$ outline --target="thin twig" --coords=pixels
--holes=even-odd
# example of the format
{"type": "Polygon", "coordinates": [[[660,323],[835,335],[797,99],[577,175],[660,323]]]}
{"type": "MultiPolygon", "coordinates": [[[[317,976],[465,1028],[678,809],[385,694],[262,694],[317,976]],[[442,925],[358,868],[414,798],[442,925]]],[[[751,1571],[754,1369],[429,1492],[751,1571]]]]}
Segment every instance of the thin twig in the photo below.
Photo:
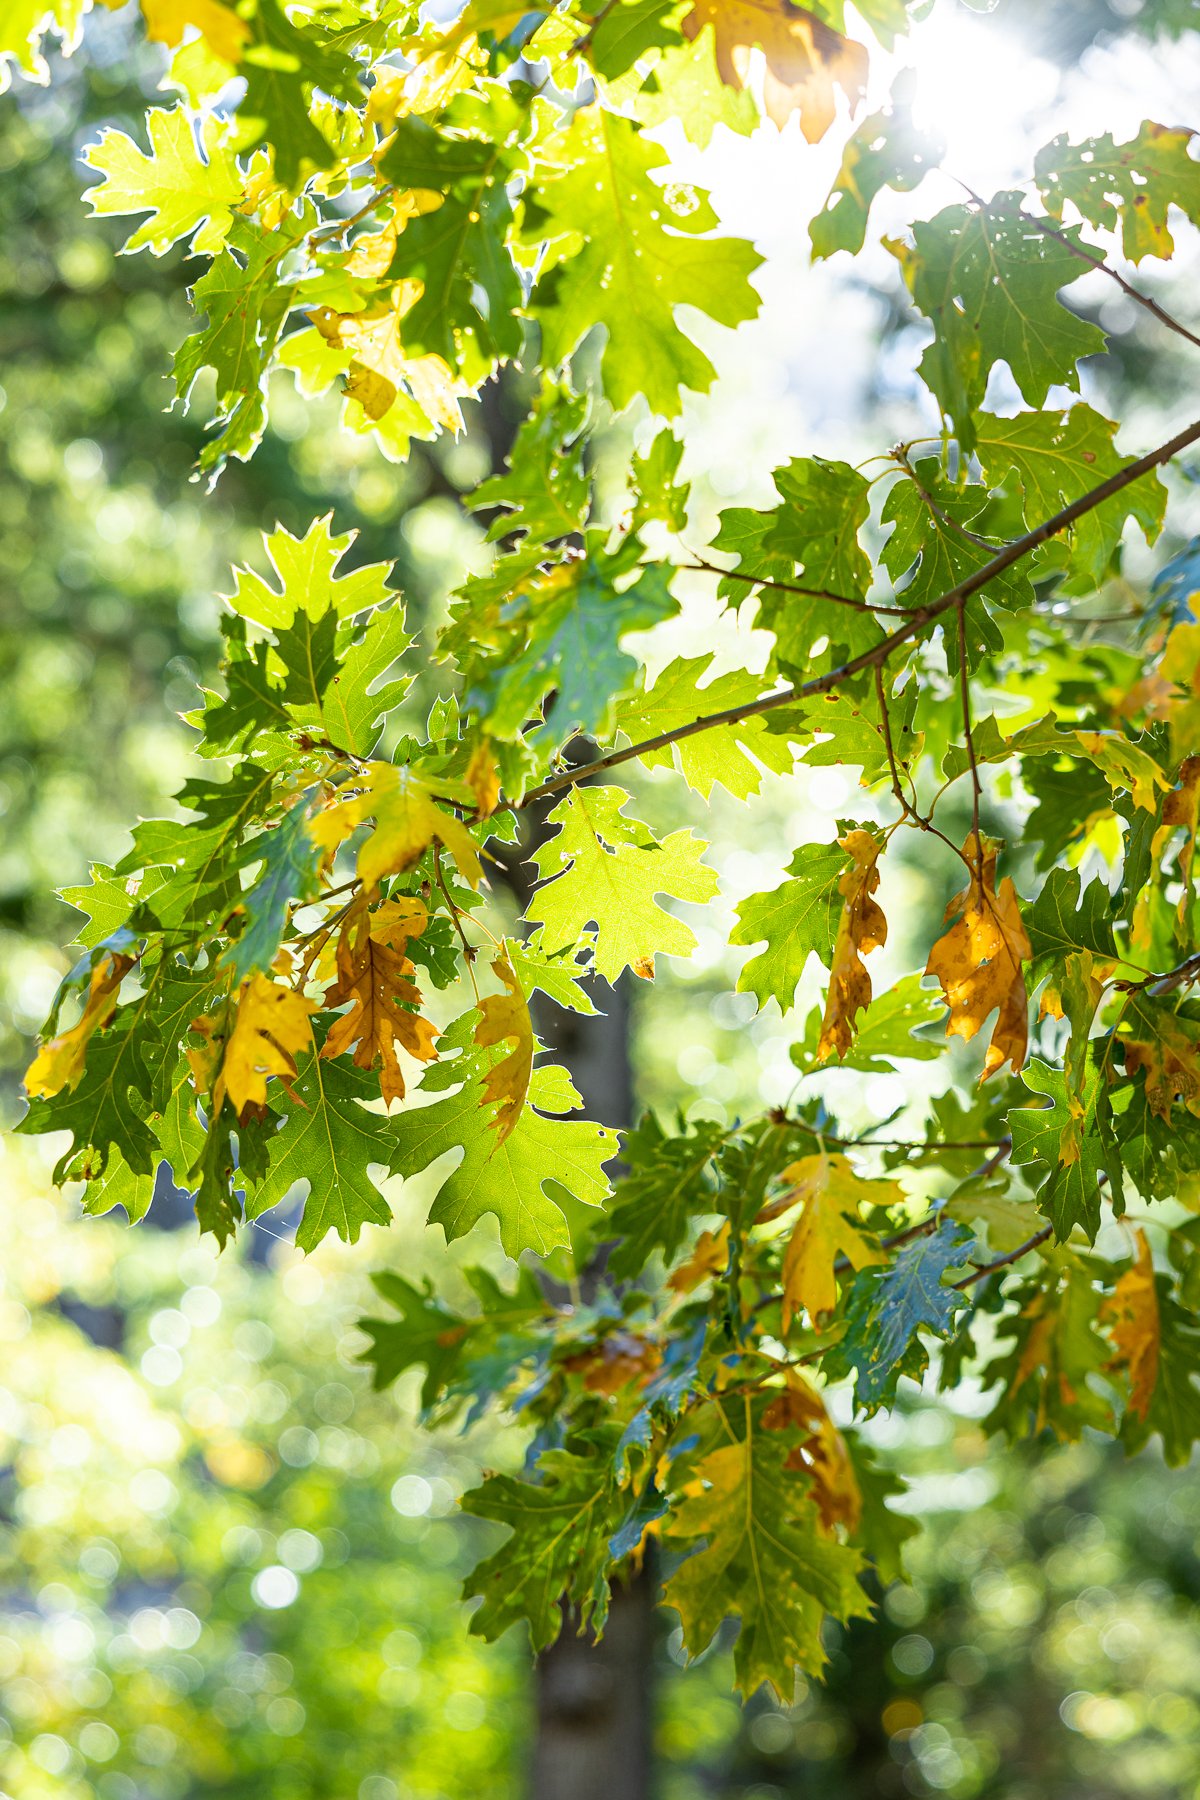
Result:
{"type": "Polygon", "coordinates": [[[965,602],[960,600],[957,607],[958,624],[960,693],[963,717],[964,739],[972,782],[973,796],[973,832],[981,893],[983,882],[983,849],[980,828],[980,809],[982,793],[978,762],[973,738],[966,636],[965,602]]]}
{"type": "Polygon", "coordinates": [[[695,552],[688,552],[697,558],[695,562],[674,565],[682,571],[707,573],[753,586],[808,597],[821,598],[863,613],[888,615],[907,618],[911,615],[912,609],[874,603],[821,588],[813,587],[734,569],[726,569],[708,562],[695,552]]]}
{"type": "Polygon", "coordinates": [[[1060,243],[1074,255],[1108,277],[1132,300],[1168,328],[1200,349],[1200,337],[1185,326],[1150,296],[1135,287],[1106,261],[1105,257],[1096,255],[1087,247],[1071,238],[1069,234],[1050,225],[1044,220],[1023,210],[1019,214],[1023,221],[1033,225],[1038,231],[1060,243]]]}
{"type": "Polygon", "coordinates": [[[947,1285],[956,1290],[963,1290],[969,1288],[993,1273],[1015,1262],[1028,1252],[1045,1242],[1053,1233],[1054,1225],[1048,1224],[1013,1250],[996,1258],[989,1263],[976,1267],[968,1276],[947,1285]]]}
{"type": "Polygon", "coordinates": [[[600,773],[700,733],[829,693],[856,675],[885,663],[896,650],[910,643],[929,624],[985,588],[994,579],[1105,502],[1200,439],[1200,424],[1198,420],[1152,451],[1124,466],[1096,487],[1002,549],[986,563],[935,600],[914,611],[903,624],[870,649],[822,675],[723,710],[572,767],[531,788],[519,802],[504,802],[495,810],[519,811],[586,781],[600,773]]]}

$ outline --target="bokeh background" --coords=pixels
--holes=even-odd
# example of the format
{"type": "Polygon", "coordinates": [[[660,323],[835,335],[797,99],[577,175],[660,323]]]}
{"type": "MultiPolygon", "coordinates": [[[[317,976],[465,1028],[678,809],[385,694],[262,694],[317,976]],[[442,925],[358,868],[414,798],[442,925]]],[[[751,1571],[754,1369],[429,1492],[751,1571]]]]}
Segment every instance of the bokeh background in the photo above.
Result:
{"type": "MultiPolygon", "coordinates": [[[[490,1426],[456,1438],[417,1430],[413,1384],[376,1396],[359,1361],[371,1268],[397,1265],[453,1280],[452,1258],[402,1195],[395,1230],[300,1257],[285,1217],[264,1219],[219,1260],[166,1192],[137,1232],[53,1192],[43,1151],[10,1138],[0,1151],[0,1784],[7,1800],[513,1800],[525,1793],[534,1704],[528,1648],[517,1632],[490,1648],[469,1637],[458,1585],[489,1529],[457,1515],[454,1501],[482,1467],[520,1455],[518,1433],[490,1426]]],[[[133,816],[163,811],[190,767],[186,710],[216,666],[218,601],[232,561],[261,562],[261,531],[326,513],[360,533],[355,557],[391,560],[427,644],[455,579],[486,552],[458,497],[486,472],[521,406],[516,388],[489,395],[466,436],[397,467],[278,377],[263,449],[209,492],[189,480],[200,424],[169,405],[168,356],[185,331],[186,259],[118,258],[114,230],[87,217],[79,152],[105,122],[136,130],[163,72],[119,15],[99,15],[49,86],[0,96],[0,1107],[13,1123],[28,1043],[71,959],[72,913],[53,893],[122,855],[133,816]]],[[[732,1700],[727,1645],[685,1672],[668,1615],[660,1629],[654,1775],[661,1800],[813,1800],[945,1795],[954,1800],[1171,1800],[1200,1795],[1200,1486],[1149,1453],[1132,1465],[1100,1442],[1014,1451],[988,1445],[978,1423],[986,1406],[968,1385],[953,1403],[914,1393],[871,1432],[912,1485],[910,1505],[927,1527],[875,1620],[833,1642],[829,1684],[799,1688],[793,1706],[732,1700]]],[[[710,332],[720,380],[692,409],[687,471],[695,481],[690,541],[703,545],[720,505],[767,501],[771,466],[809,450],[859,457],[930,427],[912,386],[916,347],[888,256],[809,271],[803,229],[835,170],[840,145],[804,146],[794,130],[678,151],[680,172],[711,182],[721,215],[766,251],[763,318],[737,334],[710,332]]],[[[944,0],[898,57],[918,65],[922,108],[949,140],[947,167],[977,189],[1027,175],[1034,148],[1055,130],[1132,130],[1143,116],[1185,125],[1200,75],[1188,0],[1003,0],[991,19],[944,0]]],[[[719,925],[700,920],[701,951],[637,997],[634,1061],[641,1104],[732,1114],[787,1097],[804,1012],[749,1021],[719,925]]],[[[694,821],[713,841],[727,904],[778,879],[794,845],[867,805],[850,770],[817,768],[694,821]]],[[[1071,292],[1114,336],[1088,373],[1089,398],[1124,410],[1129,448],[1143,448],[1189,383],[1177,350],[1097,277],[1071,292]]],[[[753,631],[721,619],[698,582],[679,631],[731,661],[754,659],[753,631]]],[[[837,1091],[849,1119],[878,1117],[910,1097],[887,1075],[837,1091]]],[[[939,910],[949,871],[913,861],[894,918],[939,910]]],[[[1140,279],[1193,318],[1196,263],[1140,279]]],[[[612,427],[599,463],[616,485],[636,422],[612,427]]],[[[681,804],[669,778],[645,778],[639,802],[664,819],[681,804]]],[[[431,662],[412,704],[419,717],[446,679],[431,662]]],[[[1144,588],[1151,562],[1132,554],[1123,605],[1144,588]]],[[[911,966],[915,952],[894,923],[892,966],[911,966]]]]}

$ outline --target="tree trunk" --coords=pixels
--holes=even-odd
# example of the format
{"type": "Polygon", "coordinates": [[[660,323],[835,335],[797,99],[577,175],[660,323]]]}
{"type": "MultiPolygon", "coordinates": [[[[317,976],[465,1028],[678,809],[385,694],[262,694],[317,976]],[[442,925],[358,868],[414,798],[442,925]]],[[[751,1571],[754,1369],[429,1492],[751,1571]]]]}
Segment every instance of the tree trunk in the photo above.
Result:
{"type": "MultiPolygon", "coordinates": [[[[609,1615],[602,1640],[578,1632],[578,1622],[566,1608],[560,1638],[538,1658],[535,1680],[537,1720],[528,1791],[531,1800],[650,1800],[652,1768],[653,1686],[656,1573],[649,1555],[636,1577],[613,1588],[609,1615]]],[[[597,980],[588,989],[599,1011],[597,1017],[570,1013],[534,997],[534,1023],[540,1035],[571,1074],[588,1116],[607,1126],[628,1127],[633,1117],[630,978],[626,974],[614,987],[597,980]]],[[[523,909],[532,887],[529,851],[547,836],[546,807],[531,820],[529,838],[503,855],[505,876],[523,909]]],[[[584,1292],[602,1265],[602,1257],[583,1276],[584,1292]]]]}

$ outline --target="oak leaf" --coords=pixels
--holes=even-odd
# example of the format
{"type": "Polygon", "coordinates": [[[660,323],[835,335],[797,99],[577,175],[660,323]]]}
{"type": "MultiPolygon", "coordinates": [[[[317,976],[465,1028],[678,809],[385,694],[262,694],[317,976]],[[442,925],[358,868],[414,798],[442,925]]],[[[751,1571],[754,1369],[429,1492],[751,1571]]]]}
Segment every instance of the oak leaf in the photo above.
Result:
{"type": "Polygon", "coordinates": [[[495,811],[501,792],[498,766],[489,741],[485,738],[473,749],[466,768],[464,779],[475,795],[480,818],[488,818],[495,811]]]}
{"type": "Polygon", "coordinates": [[[386,1102],[405,1097],[405,1085],[396,1049],[402,1048],[421,1063],[435,1059],[437,1031],[418,1011],[422,995],[412,979],[413,966],[405,954],[408,940],[421,934],[428,920],[423,902],[408,896],[383,902],[372,914],[361,896],[343,923],[338,941],[336,962],[337,978],[322,1003],[331,1009],[350,1003],[350,1010],[334,1020],[320,1054],[327,1060],[355,1047],[353,1062],[367,1070],[381,1063],[380,1088],[386,1102]]]}
{"type": "Polygon", "coordinates": [[[973,1039],[994,1009],[998,1012],[981,1079],[988,1079],[1009,1060],[1015,1073],[1021,1072],[1028,1044],[1028,999],[1022,964],[1031,957],[1031,947],[1020,916],[1016,892],[1008,876],[996,886],[997,843],[969,835],[963,853],[971,874],[967,888],[949,902],[944,919],[955,921],[932,948],[925,972],[937,977],[950,1010],[946,1035],[973,1039]]]}
{"type": "Polygon", "coordinates": [[[707,1278],[724,1275],[729,1263],[729,1248],[730,1226],[727,1220],[715,1232],[706,1230],[701,1233],[690,1255],[668,1276],[668,1284],[672,1290],[681,1295],[689,1293],[707,1278]]]}
{"type": "Polygon", "coordinates": [[[1118,1278],[1114,1291],[1102,1304],[1099,1315],[1100,1323],[1108,1325],[1116,1353],[1108,1365],[1110,1369],[1128,1370],[1130,1382],[1129,1410],[1141,1419],[1146,1420],[1157,1382],[1161,1339],[1161,1326],[1153,1262],[1145,1234],[1140,1228],[1135,1230],[1135,1257],[1131,1265],[1118,1278]]]}
{"type": "Polygon", "coordinates": [[[799,1430],[803,1440],[789,1452],[785,1467],[808,1473],[823,1528],[830,1534],[841,1524],[852,1534],[858,1527],[862,1513],[862,1494],[846,1441],[829,1415],[820,1393],[798,1371],[789,1369],[785,1375],[786,1387],[769,1402],[761,1418],[766,1430],[799,1430]]]}
{"type": "Polygon", "coordinates": [[[878,861],[881,846],[869,832],[856,828],[839,840],[852,862],[837,884],[845,902],[835,943],[829,989],[818,1045],[818,1061],[825,1061],[833,1053],[843,1058],[854,1041],[856,1016],[871,1003],[872,983],[861,957],[887,942],[887,920],[874,897],[879,881],[878,861]]]}
{"type": "Polygon", "coordinates": [[[50,1097],[75,1084],[83,1072],[88,1044],[94,1033],[109,1021],[116,1007],[118,991],[125,974],[133,967],[134,958],[121,953],[107,953],[97,962],[91,974],[87,998],[80,1019],[74,1026],[41,1045],[24,1078],[25,1088],[30,1096],[50,1097]]]}
{"type": "Polygon", "coordinates": [[[219,1112],[226,1093],[239,1116],[250,1106],[266,1104],[268,1079],[276,1075],[287,1084],[297,1073],[296,1057],[311,1045],[310,1015],[315,1006],[302,995],[257,973],[240,989],[235,1022],[224,1048],[222,1067],[212,1089],[214,1116],[219,1112]]]}
{"type": "Polygon", "coordinates": [[[783,1262],[783,1324],[786,1331],[795,1312],[802,1309],[814,1320],[834,1307],[837,1296],[834,1265],[840,1254],[856,1270],[885,1260],[883,1254],[865,1233],[859,1214],[863,1203],[885,1206],[903,1203],[903,1189],[893,1180],[869,1180],[858,1176],[846,1156],[822,1151],[794,1163],[784,1170],[782,1179],[790,1184],[789,1204],[801,1203],[803,1209],[789,1239],[783,1262]]]}
{"type": "Polygon", "coordinates": [[[244,46],[252,35],[249,27],[233,8],[219,0],[140,0],[148,39],[173,47],[179,45],[189,27],[197,30],[214,56],[225,62],[236,63],[240,60],[244,46]]]}
{"type": "Polygon", "coordinates": [[[865,92],[868,61],[864,46],[842,35],[812,13],[785,0],[695,0],[682,28],[687,37],[694,40],[708,23],[714,25],[717,68],[725,84],[739,90],[746,86],[754,49],[762,49],[766,62],[763,97],[766,114],[781,128],[794,112],[800,115],[801,130],[809,143],[820,141],[836,116],[835,86],[843,89],[853,114],[865,92]]]}
{"type": "Polygon", "coordinates": [[[526,998],[513,968],[506,946],[502,946],[493,963],[493,971],[505,985],[506,994],[486,997],[480,1004],[480,1020],[474,1032],[474,1043],[484,1048],[511,1042],[509,1053],[488,1068],[483,1085],[483,1105],[496,1104],[496,1110],[490,1122],[501,1145],[510,1136],[521,1116],[530,1084],[535,1046],[532,1023],[526,998]]]}
{"type": "Polygon", "coordinates": [[[406,768],[381,761],[367,764],[360,793],[334,804],[312,822],[310,832],[321,848],[331,853],[366,818],[375,817],[375,828],[358,853],[357,872],[366,889],[374,888],[383,877],[408,870],[436,842],[450,851],[463,878],[477,888],[483,876],[477,845],[461,822],[435,802],[433,787],[406,768]]]}

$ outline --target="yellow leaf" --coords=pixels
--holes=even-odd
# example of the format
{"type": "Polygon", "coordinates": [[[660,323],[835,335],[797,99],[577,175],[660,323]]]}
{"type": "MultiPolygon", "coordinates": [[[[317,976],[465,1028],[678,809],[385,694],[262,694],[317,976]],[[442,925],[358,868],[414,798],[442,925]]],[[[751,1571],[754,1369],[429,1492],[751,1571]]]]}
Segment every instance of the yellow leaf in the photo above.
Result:
{"type": "Polygon", "coordinates": [[[1118,1279],[1113,1294],[1105,1299],[1100,1310],[1099,1319],[1109,1327],[1116,1354],[1107,1366],[1111,1369],[1127,1369],[1130,1380],[1129,1410],[1143,1421],[1147,1416],[1157,1381],[1161,1338],[1160,1317],[1152,1257],[1144,1232],[1139,1227],[1135,1232],[1135,1258],[1132,1264],[1118,1279]]]}
{"type": "Polygon", "coordinates": [[[701,1233],[690,1256],[672,1272],[667,1283],[677,1294],[689,1293],[708,1277],[723,1275],[728,1267],[730,1226],[727,1220],[716,1232],[706,1230],[701,1233]]]}
{"type": "Polygon", "coordinates": [[[796,1429],[804,1434],[802,1442],[789,1454],[785,1467],[808,1473],[824,1529],[831,1534],[839,1524],[852,1533],[857,1529],[862,1513],[862,1494],[844,1437],[829,1416],[820,1393],[795,1369],[785,1371],[785,1389],[770,1402],[763,1414],[762,1425],[769,1430],[796,1429]]]}
{"type": "Polygon", "coordinates": [[[764,107],[771,120],[781,128],[794,111],[799,113],[802,131],[810,144],[819,141],[836,116],[835,87],[843,89],[853,114],[865,92],[868,62],[866,50],[790,0],[693,0],[693,8],[683,22],[684,35],[694,39],[710,22],[714,28],[717,68],[726,85],[739,89],[746,87],[754,49],[761,49],[765,56],[764,107]]]}
{"type": "Polygon", "coordinates": [[[501,792],[498,768],[489,741],[485,738],[472,751],[465,773],[465,780],[476,796],[480,818],[489,818],[494,811],[501,792]]]}
{"type": "Polygon", "coordinates": [[[244,46],[251,36],[250,28],[234,9],[218,0],[140,0],[148,39],[173,47],[181,42],[188,28],[195,28],[205,40],[214,56],[234,65],[240,60],[244,46]]]}
{"type": "Polygon", "coordinates": [[[480,1004],[481,1018],[474,1035],[475,1043],[484,1048],[510,1042],[513,1046],[508,1055],[489,1069],[483,1083],[484,1104],[496,1103],[497,1109],[491,1123],[500,1145],[510,1136],[521,1115],[530,1083],[535,1044],[528,1005],[506,949],[503,945],[493,961],[493,971],[505,985],[506,994],[486,997],[480,1004]]]}
{"type": "Polygon", "coordinates": [[[1092,759],[1111,786],[1126,789],[1131,793],[1135,806],[1154,813],[1157,806],[1157,791],[1167,789],[1170,784],[1162,770],[1149,754],[1131,742],[1121,733],[1109,731],[1078,731],[1075,735],[1081,747],[1092,759]]]}
{"type": "Polygon", "coordinates": [[[903,1203],[904,1193],[898,1183],[888,1180],[871,1180],[860,1177],[844,1155],[821,1152],[798,1161],[783,1171],[783,1179],[791,1184],[790,1203],[802,1203],[803,1210],[790,1236],[783,1263],[783,1324],[786,1331],[795,1312],[802,1309],[814,1320],[834,1307],[837,1296],[834,1264],[841,1254],[855,1270],[887,1260],[865,1234],[859,1215],[863,1203],[885,1206],[903,1203]]]}
{"type": "Polygon", "coordinates": [[[887,920],[873,896],[879,884],[878,858],[882,846],[867,832],[857,828],[838,841],[851,857],[851,865],[838,881],[845,902],[835,942],[828,995],[818,1046],[818,1061],[825,1061],[833,1053],[843,1058],[854,1040],[856,1016],[871,1003],[872,983],[861,957],[887,941],[887,920]]]}
{"type": "Polygon", "coordinates": [[[218,1113],[226,1093],[239,1116],[249,1106],[266,1104],[267,1080],[276,1075],[286,1082],[297,1074],[296,1056],[311,1045],[310,1015],[315,1005],[298,992],[270,981],[267,977],[257,973],[240,988],[235,1022],[226,1044],[221,1072],[213,1088],[213,1106],[218,1113]]]}
{"type": "Polygon", "coordinates": [[[106,953],[92,970],[87,1000],[78,1023],[40,1047],[24,1078],[25,1087],[30,1096],[49,1097],[78,1081],[84,1069],[88,1042],[95,1032],[109,1021],[116,1006],[117,994],[123,977],[133,965],[135,959],[122,954],[106,953]]]}
{"type": "Polygon", "coordinates": [[[1126,1070],[1131,1077],[1139,1070],[1146,1070],[1145,1099],[1151,1113],[1165,1120],[1169,1119],[1174,1102],[1179,1099],[1189,1112],[1200,1117],[1200,1060],[1196,1043],[1179,1021],[1164,1011],[1155,1016],[1152,1037],[1138,1038],[1136,1032],[1147,1030],[1134,1010],[1126,1019],[1121,1028],[1126,1070]]]}
{"type": "Polygon", "coordinates": [[[409,939],[420,935],[428,920],[423,902],[413,897],[383,902],[372,914],[364,896],[359,898],[343,923],[338,940],[335,983],[324,996],[324,1005],[333,1009],[350,1002],[350,1010],[333,1023],[320,1053],[323,1058],[336,1057],[356,1045],[352,1061],[365,1070],[381,1064],[380,1090],[387,1103],[404,1098],[405,1086],[397,1054],[398,1046],[423,1063],[435,1059],[437,1031],[418,1011],[422,995],[411,978],[415,970],[405,953],[409,939]]]}
{"type": "MultiPolygon", "coordinates": [[[[441,424],[458,434],[464,427],[458,399],[471,388],[455,376],[443,359],[433,353],[412,357],[403,348],[401,329],[403,316],[419,296],[421,283],[409,280],[396,284],[389,298],[360,312],[338,313],[322,307],[312,311],[313,322],[327,342],[353,352],[346,383],[346,396],[358,402],[371,420],[378,423],[391,409],[402,391],[415,402],[431,423],[441,424]]],[[[385,272],[395,247],[396,224],[357,242],[351,255],[363,277],[385,272]]]]}
{"type": "Polygon", "coordinates": [[[1028,1000],[1022,964],[1032,953],[1021,919],[1015,889],[1007,876],[996,888],[996,863],[999,845],[984,838],[982,862],[972,833],[963,848],[971,875],[967,888],[949,903],[944,918],[955,921],[932,948],[925,972],[937,977],[950,1012],[945,1030],[968,1041],[978,1033],[993,1010],[998,1012],[981,1079],[987,1079],[1008,1061],[1018,1074],[1025,1059],[1028,1040],[1028,1000]]]}
{"type": "Polygon", "coordinates": [[[384,876],[409,870],[434,842],[442,844],[452,854],[461,874],[473,888],[483,879],[478,848],[463,824],[435,803],[431,788],[405,768],[382,762],[367,764],[360,794],[336,803],[317,815],[310,825],[311,836],[329,854],[364,820],[373,816],[377,825],[359,853],[357,871],[366,889],[374,888],[384,876]]]}

